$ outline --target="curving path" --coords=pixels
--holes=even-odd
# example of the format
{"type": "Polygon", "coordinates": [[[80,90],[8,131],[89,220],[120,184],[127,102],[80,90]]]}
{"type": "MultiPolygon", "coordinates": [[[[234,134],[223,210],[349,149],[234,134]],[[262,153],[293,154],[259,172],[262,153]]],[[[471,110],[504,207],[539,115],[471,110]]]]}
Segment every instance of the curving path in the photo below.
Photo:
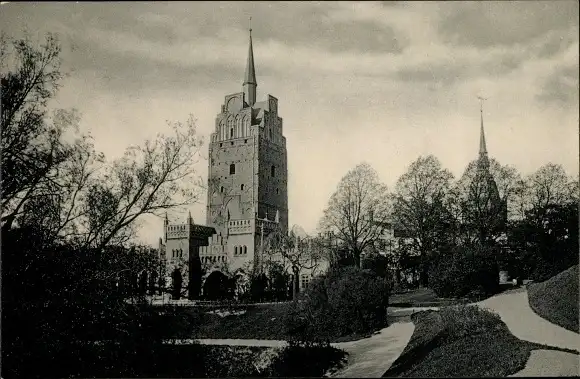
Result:
{"type": "Polygon", "coordinates": [[[580,335],[552,323],[537,315],[529,306],[527,289],[498,295],[477,303],[478,306],[488,309],[498,314],[507,326],[511,333],[519,339],[555,347],[565,348],[578,351],[580,352],[580,335]]]}
{"type": "MultiPolygon", "coordinates": [[[[409,341],[414,331],[414,324],[410,322],[394,323],[370,337],[358,340],[331,344],[333,346],[344,350],[349,354],[347,366],[335,373],[329,373],[330,376],[343,378],[354,377],[372,377],[379,378],[389,369],[392,364],[400,355],[409,341]]],[[[182,339],[180,340],[168,340],[167,343],[182,344],[189,344],[198,343],[210,345],[251,346],[278,348],[284,347],[288,342],[279,340],[234,339],[182,339]]]]}
{"type": "MultiPolygon", "coordinates": [[[[580,351],[580,335],[553,324],[537,315],[529,306],[527,290],[521,289],[504,293],[471,305],[476,305],[497,313],[513,335],[519,339],[546,345],[580,351]]],[[[384,373],[400,355],[409,341],[415,328],[413,322],[397,322],[370,337],[361,340],[330,344],[349,353],[348,364],[342,370],[329,374],[333,377],[381,377],[384,373]]],[[[578,376],[580,372],[578,355],[557,351],[533,350],[524,369],[511,376],[578,376]]],[[[286,345],[286,341],[274,340],[209,339],[198,340],[174,340],[169,343],[188,344],[197,342],[204,344],[242,346],[257,346],[279,348],[286,345]]],[[[389,315],[402,316],[429,309],[438,310],[438,307],[417,307],[415,308],[389,308],[389,315]]]]}
{"type": "Polygon", "coordinates": [[[349,353],[347,366],[338,372],[332,375],[332,377],[345,378],[355,377],[380,378],[389,369],[392,364],[400,355],[408,343],[412,335],[415,328],[413,323],[409,322],[401,322],[392,324],[371,337],[359,340],[333,344],[333,346],[343,349],[349,353]]]}
{"type": "MultiPolygon", "coordinates": [[[[519,339],[546,345],[580,351],[580,335],[552,323],[537,315],[529,306],[527,289],[503,294],[481,301],[476,305],[497,313],[513,335],[519,339]]],[[[580,376],[580,360],[578,355],[559,351],[543,350],[532,351],[524,369],[510,376],[534,377],[539,376],[580,376]]]]}

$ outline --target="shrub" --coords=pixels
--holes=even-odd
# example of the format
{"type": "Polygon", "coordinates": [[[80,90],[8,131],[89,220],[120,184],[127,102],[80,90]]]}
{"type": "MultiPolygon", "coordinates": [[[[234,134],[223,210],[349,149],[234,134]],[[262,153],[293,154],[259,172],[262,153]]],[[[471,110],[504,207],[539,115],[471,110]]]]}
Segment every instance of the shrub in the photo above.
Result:
{"type": "Polygon", "coordinates": [[[466,296],[476,298],[480,298],[486,295],[493,295],[499,291],[499,271],[496,258],[497,254],[495,247],[465,246],[460,249],[441,256],[431,267],[429,278],[429,285],[439,297],[462,297],[466,296]]]}
{"type": "Polygon", "coordinates": [[[383,278],[378,277],[368,270],[363,270],[350,266],[331,271],[325,276],[313,280],[306,291],[301,294],[286,319],[288,334],[298,341],[307,341],[315,343],[329,342],[330,340],[355,334],[365,334],[386,326],[388,294],[388,285],[383,278]]]}
{"type": "Polygon", "coordinates": [[[450,341],[464,338],[465,336],[488,332],[497,328],[504,326],[499,315],[483,309],[477,306],[472,305],[455,306],[445,307],[440,310],[440,315],[442,320],[443,328],[442,333],[446,340],[450,341]]]}
{"type": "Polygon", "coordinates": [[[330,346],[305,346],[295,343],[291,343],[290,345],[282,349],[276,358],[274,358],[269,368],[269,377],[322,377],[331,368],[341,367],[346,361],[347,355],[344,351],[330,346]]]}
{"type": "Polygon", "coordinates": [[[328,301],[327,291],[324,278],[320,277],[311,281],[307,290],[298,297],[290,308],[284,320],[287,332],[290,337],[291,341],[303,342],[312,344],[327,343],[332,339],[335,334],[335,320],[332,313],[332,309],[328,301]]]}
{"type": "Polygon", "coordinates": [[[359,270],[352,266],[342,269],[338,277],[329,277],[326,282],[328,294],[328,301],[335,316],[335,325],[338,329],[339,336],[367,333],[382,327],[386,324],[386,317],[388,293],[386,280],[364,270],[359,270]]]}

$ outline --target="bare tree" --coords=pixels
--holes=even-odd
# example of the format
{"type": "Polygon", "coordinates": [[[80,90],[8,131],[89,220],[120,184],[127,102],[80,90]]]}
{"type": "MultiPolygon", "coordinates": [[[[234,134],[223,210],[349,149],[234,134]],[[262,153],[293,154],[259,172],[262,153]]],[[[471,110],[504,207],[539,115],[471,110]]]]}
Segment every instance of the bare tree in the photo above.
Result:
{"type": "Polygon", "coordinates": [[[385,224],[389,221],[390,211],[387,188],[379,179],[377,174],[367,162],[358,165],[347,173],[341,180],[336,191],[331,197],[320,222],[320,229],[325,232],[334,232],[336,236],[352,254],[357,267],[360,267],[361,253],[369,246],[373,244],[383,233],[385,224]]]}
{"type": "Polygon", "coordinates": [[[277,229],[269,234],[265,240],[263,252],[267,259],[264,263],[266,266],[272,263],[281,265],[285,271],[291,270],[294,276],[293,285],[293,294],[295,297],[298,292],[299,278],[300,273],[306,270],[311,270],[311,273],[315,274],[317,269],[322,266],[323,257],[313,248],[313,239],[307,236],[298,236],[292,229],[288,235],[283,233],[280,229],[277,229]]]}
{"type": "Polygon", "coordinates": [[[40,187],[54,187],[54,182],[59,175],[59,167],[74,154],[75,146],[63,142],[63,135],[77,125],[78,119],[74,111],[57,111],[53,120],[48,119],[47,101],[55,95],[63,75],[60,70],[60,45],[54,35],[48,34],[43,45],[36,47],[28,38],[13,40],[3,34],[0,40],[0,57],[2,94],[1,127],[1,173],[2,223],[4,229],[9,229],[27,201],[37,196],[40,187]]]}
{"type": "Polygon", "coordinates": [[[489,169],[480,169],[477,160],[470,162],[461,178],[455,185],[454,192],[456,199],[455,204],[459,207],[458,216],[461,223],[461,234],[464,242],[475,243],[494,243],[504,236],[507,219],[507,204],[515,199],[518,189],[518,185],[520,176],[512,166],[503,166],[492,158],[489,162],[489,169]]]}
{"type": "Polygon", "coordinates": [[[44,45],[37,48],[27,39],[11,41],[4,35],[1,40],[2,86],[1,148],[2,192],[2,225],[4,230],[10,229],[17,217],[20,223],[41,225],[51,239],[62,238],[82,246],[101,248],[107,245],[126,243],[133,234],[140,216],[149,213],[158,214],[169,208],[189,204],[199,199],[201,183],[194,170],[204,140],[197,135],[195,122],[192,116],[185,122],[168,123],[174,134],[167,136],[159,134],[156,139],[148,140],[141,146],[128,148],[124,156],[110,164],[106,163],[103,155],[96,152],[90,138],[76,133],[80,117],[76,111],[57,110],[48,118],[47,102],[57,91],[62,75],[60,71],[60,46],[55,36],[49,34],[44,45]],[[73,132],[74,141],[65,143],[64,134],[73,132]]]}
{"type": "Polygon", "coordinates": [[[570,202],[577,201],[578,195],[578,181],[568,176],[564,169],[561,165],[557,164],[548,163],[526,178],[526,189],[525,196],[523,200],[525,208],[529,210],[534,209],[544,209],[549,205],[561,205],[570,202]]]}
{"type": "MultiPolygon", "coordinates": [[[[513,166],[505,165],[501,165],[498,161],[493,158],[489,159],[489,171],[496,184],[500,199],[506,201],[511,200],[517,188],[519,180],[521,180],[520,174],[517,171],[513,166]]],[[[459,191],[458,195],[465,199],[469,196],[469,191],[478,174],[478,160],[474,160],[469,163],[460,179],[457,181],[456,186],[459,191]]]]}
{"type": "Polygon", "coordinates": [[[165,209],[187,205],[200,199],[202,184],[193,167],[200,156],[199,151],[204,141],[197,135],[194,119],[191,115],[187,122],[168,123],[174,133],[170,136],[158,135],[156,139],[146,141],[143,146],[129,148],[123,157],[112,164],[97,183],[92,184],[89,189],[83,206],[88,216],[84,218],[84,227],[83,244],[97,247],[101,247],[113,242],[125,241],[131,234],[131,228],[139,217],[145,214],[161,214],[165,209]]]}
{"type": "Polygon", "coordinates": [[[453,175],[447,170],[442,168],[440,163],[436,157],[430,155],[425,157],[420,157],[412,163],[406,173],[398,179],[393,196],[393,222],[411,238],[413,249],[419,254],[421,265],[421,281],[427,286],[428,264],[430,255],[436,252],[454,236],[454,225],[453,218],[445,205],[450,192],[451,182],[453,175]]]}

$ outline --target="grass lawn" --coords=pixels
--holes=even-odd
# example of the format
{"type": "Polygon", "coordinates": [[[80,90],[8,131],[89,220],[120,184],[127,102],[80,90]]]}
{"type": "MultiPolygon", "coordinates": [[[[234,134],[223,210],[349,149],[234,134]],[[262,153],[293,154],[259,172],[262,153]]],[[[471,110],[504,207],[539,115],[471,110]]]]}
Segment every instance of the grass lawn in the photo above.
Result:
{"type": "Polygon", "coordinates": [[[417,289],[408,291],[408,292],[392,294],[389,298],[389,306],[396,307],[429,307],[436,306],[438,307],[451,305],[464,304],[468,303],[470,299],[460,299],[442,298],[438,297],[432,289],[428,288],[419,288],[417,289]]]}
{"type": "MultiPolygon", "coordinates": [[[[209,313],[210,310],[215,310],[215,308],[204,307],[188,308],[190,312],[202,312],[194,338],[207,339],[252,339],[275,340],[287,340],[291,339],[286,330],[284,319],[289,309],[293,306],[292,302],[282,303],[262,305],[241,305],[235,306],[234,310],[241,311],[245,311],[245,313],[222,316],[215,314],[209,313]]],[[[368,337],[375,331],[363,335],[355,334],[333,338],[330,342],[343,342],[355,340],[368,337]]],[[[395,317],[388,317],[388,323],[393,322],[398,319],[395,317]]]]}
{"type": "Polygon", "coordinates": [[[292,303],[277,303],[279,304],[239,306],[236,310],[245,311],[245,313],[238,315],[228,315],[223,317],[219,315],[208,313],[209,308],[203,308],[203,314],[196,337],[201,338],[226,339],[253,339],[282,340],[287,338],[284,322],[284,317],[292,303]]]}
{"type": "MultiPolygon", "coordinates": [[[[462,299],[443,298],[438,297],[431,288],[420,288],[406,292],[392,294],[389,298],[389,306],[396,307],[440,307],[454,305],[466,304],[471,302],[475,299],[461,298],[462,299]]],[[[515,288],[510,282],[506,284],[501,284],[500,289],[498,293],[511,290],[515,288]]],[[[481,299],[476,299],[477,301],[484,300],[483,298],[481,299]]]]}
{"type": "Polygon", "coordinates": [[[413,315],[412,319],[416,327],[411,339],[401,355],[382,377],[504,377],[515,373],[523,369],[533,349],[559,350],[578,354],[573,351],[549,347],[520,340],[513,336],[498,316],[474,306],[446,308],[438,312],[434,311],[420,312],[413,315]]]}
{"type": "Polygon", "coordinates": [[[540,283],[534,283],[528,286],[528,296],[530,306],[536,314],[549,321],[560,326],[577,333],[579,332],[579,301],[578,280],[579,276],[578,265],[572,267],[545,281],[540,283]]]}

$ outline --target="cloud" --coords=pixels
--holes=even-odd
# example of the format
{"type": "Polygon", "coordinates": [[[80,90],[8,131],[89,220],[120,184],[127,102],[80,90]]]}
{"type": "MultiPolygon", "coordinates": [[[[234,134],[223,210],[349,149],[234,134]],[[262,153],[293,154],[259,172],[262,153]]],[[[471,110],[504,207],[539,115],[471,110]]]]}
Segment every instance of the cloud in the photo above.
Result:
{"type": "Polygon", "coordinates": [[[568,107],[574,105],[578,106],[579,98],[579,81],[578,66],[564,66],[554,70],[544,82],[540,93],[536,95],[537,100],[549,104],[553,104],[557,106],[563,106],[568,107]]]}
{"type": "MultiPolygon", "coordinates": [[[[368,160],[390,187],[419,155],[433,154],[458,177],[477,155],[479,129],[479,94],[489,97],[484,110],[489,153],[504,164],[513,164],[525,175],[548,161],[564,164],[571,173],[578,170],[577,106],[578,102],[578,36],[577,5],[562,2],[562,10],[545,3],[510,3],[379,2],[166,2],[98,4],[97,3],[10,3],[0,15],[2,28],[12,33],[26,24],[40,35],[49,30],[62,34],[64,69],[73,70],[54,102],[60,107],[77,107],[82,113],[81,126],[95,136],[97,147],[114,159],[128,146],[165,131],[165,120],[185,120],[190,112],[198,118],[199,133],[208,139],[225,95],[240,91],[247,52],[249,15],[252,21],[259,99],[270,93],[279,98],[288,150],[290,222],[312,233],[325,205],[343,175],[360,161],[368,160]]],[[[158,219],[147,219],[142,239],[154,244],[163,224],[158,219]]],[[[196,221],[205,221],[203,202],[190,208],[196,221]]],[[[198,163],[199,175],[206,175],[207,166],[198,163]]],[[[178,215],[184,220],[187,210],[178,215]]]]}
{"type": "Polygon", "coordinates": [[[474,46],[483,48],[500,45],[509,46],[520,43],[524,43],[553,30],[566,30],[570,27],[578,26],[578,2],[574,0],[566,0],[562,1],[536,1],[532,2],[514,1],[448,2],[439,2],[441,19],[438,29],[444,41],[452,44],[474,46]]]}

